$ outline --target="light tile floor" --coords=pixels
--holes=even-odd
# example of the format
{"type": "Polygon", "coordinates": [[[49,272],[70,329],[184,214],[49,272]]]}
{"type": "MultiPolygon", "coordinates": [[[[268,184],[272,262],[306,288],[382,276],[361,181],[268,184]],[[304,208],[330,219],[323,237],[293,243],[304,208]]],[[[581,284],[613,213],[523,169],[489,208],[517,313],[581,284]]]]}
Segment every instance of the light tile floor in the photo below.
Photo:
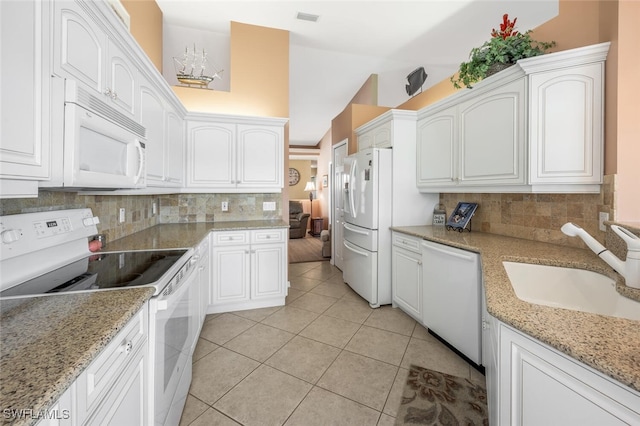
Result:
{"type": "Polygon", "coordinates": [[[389,306],[373,309],[343,282],[341,271],[326,262],[289,264],[289,278],[291,285],[285,306],[211,315],[206,318],[194,355],[193,379],[180,425],[208,426],[213,425],[393,425],[409,365],[414,364],[435,370],[484,382],[483,376],[400,310],[389,306]]]}

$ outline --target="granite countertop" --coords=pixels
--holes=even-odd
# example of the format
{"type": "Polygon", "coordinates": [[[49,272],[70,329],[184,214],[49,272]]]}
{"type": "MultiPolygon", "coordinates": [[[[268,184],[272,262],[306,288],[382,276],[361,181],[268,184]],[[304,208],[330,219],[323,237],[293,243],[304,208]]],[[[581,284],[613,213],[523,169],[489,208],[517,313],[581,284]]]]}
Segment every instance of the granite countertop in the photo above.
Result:
{"type": "Polygon", "coordinates": [[[287,228],[290,226],[283,220],[254,220],[252,221],[208,222],[192,223],[160,224],[108,243],[104,251],[144,250],[153,249],[191,248],[198,244],[211,231],[217,231],[244,230],[272,228],[287,228]]]}
{"type": "Polygon", "coordinates": [[[0,424],[20,425],[33,424],[38,420],[37,415],[50,407],[76,379],[80,374],[141,308],[154,292],[150,286],[137,288],[2,300],[0,306],[0,410],[24,410],[22,417],[12,417],[8,411],[1,411],[0,424]]]}
{"type": "MultiPolygon", "coordinates": [[[[152,295],[154,290],[151,286],[135,288],[0,300],[0,410],[31,410],[21,417],[12,417],[3,411],[0,417],[0,424],[22,425],[33,424],[39,419],[34,417],[51,406],[126,324],[152,295]]],[[[160,224],[108,243],[105,251],[189,248],[194,247],[212,231],[247,230],[265,228],[289,228],[288,224],[281,220],[160,224]]]]}
{"type": "Polygon", "coordinates": [[[640,301],[640,290],[625,286],[622,278],[592,252],[587,250],[528,240],[477,232],[460,232],[448,231],[443,227],[423,226],[393,227],[392,230],[432,241],[467,250],[480,253],[487,308],[489,313],[501,321],[551,346],[635,390],[640,392],[640,322],[636,321],[528,303],[517,298],[502,264],[502,260],[580,268],[599,272],[618,280],[617,289],[621,295],[640,301]]]}

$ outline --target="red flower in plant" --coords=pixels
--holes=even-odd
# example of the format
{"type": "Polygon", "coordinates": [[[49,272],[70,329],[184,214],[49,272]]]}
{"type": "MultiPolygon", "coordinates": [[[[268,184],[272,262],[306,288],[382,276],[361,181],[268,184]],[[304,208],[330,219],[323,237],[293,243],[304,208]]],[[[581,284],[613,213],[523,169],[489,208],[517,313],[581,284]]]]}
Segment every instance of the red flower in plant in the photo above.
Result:
{"type": "Polygon", "coordinates": [[[518,35],[518,31],[514,31],[515,26],[517,18],[512,21],[508,19],[508,14],[503,14],[503,22],[500,26],[500,30],[499,32],[492,28],[491,36],[495,38],[496,37],[500,37],[505,40],[507,37],[518,35]]]}

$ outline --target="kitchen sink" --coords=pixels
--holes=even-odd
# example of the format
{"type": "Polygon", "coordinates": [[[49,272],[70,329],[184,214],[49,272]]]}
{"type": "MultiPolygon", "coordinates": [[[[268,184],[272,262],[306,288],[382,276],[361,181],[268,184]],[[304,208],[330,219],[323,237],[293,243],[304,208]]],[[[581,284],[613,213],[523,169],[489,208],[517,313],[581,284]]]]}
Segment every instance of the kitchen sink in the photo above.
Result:
{"type": "Polygon", "coordinates": [[[517,297],[522,300],[531,303],[548,306],[580,311],[633,320],[640,320],[640,302],[626,298],[617,293],[615,288],[616,284],[615,280],[599,273],[581,269],[503,261],[503,264],[517,297]]]}

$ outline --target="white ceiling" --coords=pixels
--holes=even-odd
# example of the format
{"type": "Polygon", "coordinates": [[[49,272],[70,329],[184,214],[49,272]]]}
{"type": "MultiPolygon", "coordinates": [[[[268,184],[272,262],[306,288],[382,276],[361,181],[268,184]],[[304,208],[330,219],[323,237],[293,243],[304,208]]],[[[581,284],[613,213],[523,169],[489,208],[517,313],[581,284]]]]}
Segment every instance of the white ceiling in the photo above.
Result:
{"type": "MultiPolygon", "coordinates": [[[[457,71],[458,65],[467,59],[470,49],[489,40],[491,28],[498,28],[504,13],[518,18],[516,29],[523,31],[537,27],[558,14],[558,0],[485,0],[343,1],[195,0],[156,0],[164,15],[165,24],[207,31],[228,37],[231,21],[287,30],[290,34],[290,145],[315,146],[330,127],[332,119],[342,111],[371,74],[378,74],[378,105],[396,107],[410,98],[405,92],[406,76],[417,67],[423,66],[428,74],[425,89],[447,78],[457,71]],[[316,23],[295,19],[298,12],[321,15],[316,23]]],[[[215,63],[221,68],[228,69],[228,64],[215,63]]]]}

